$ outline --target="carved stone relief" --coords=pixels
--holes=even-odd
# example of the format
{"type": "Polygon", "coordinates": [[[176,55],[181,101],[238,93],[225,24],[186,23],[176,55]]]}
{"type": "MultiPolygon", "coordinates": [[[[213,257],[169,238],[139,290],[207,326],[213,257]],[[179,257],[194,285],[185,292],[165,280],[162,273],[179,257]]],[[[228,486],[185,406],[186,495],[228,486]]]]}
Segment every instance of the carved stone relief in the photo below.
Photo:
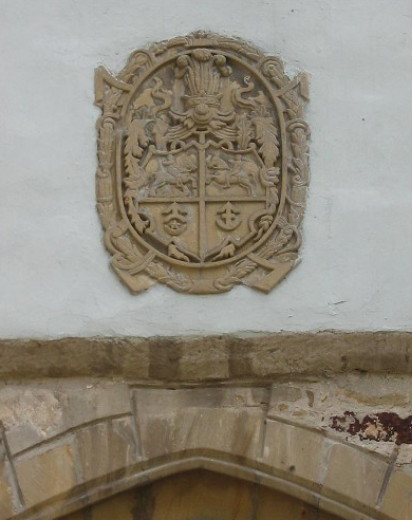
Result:
{"type": "Polygon", "coordinates": [[[113,269],[132,291],[139,292],[158,281],[182,293],[221,293],[240,283],[268,292],[296,265],[301,238],[300,226],[303,216],[308,176],[308,126],[303,120],[302,100],[308,97],[306,76],[301,74],[291,81],[285,74],[279,58],[265,56],[261,51],[240,40],[203,32],[162,42],[132,53],[125,68],[115,77],[101,67],[96,70],[96,104],[103,110],[97,124],[98,136],[97,207],[105,232],[105,243],[112,256],[113,269]]]}

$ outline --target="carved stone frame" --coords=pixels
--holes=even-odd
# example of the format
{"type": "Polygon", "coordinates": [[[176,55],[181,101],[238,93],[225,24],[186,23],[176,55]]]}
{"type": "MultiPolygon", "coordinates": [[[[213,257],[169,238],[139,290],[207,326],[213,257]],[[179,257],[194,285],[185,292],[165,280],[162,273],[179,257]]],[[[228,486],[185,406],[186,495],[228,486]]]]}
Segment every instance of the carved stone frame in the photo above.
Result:
{"type": "Polygon", "coordinates": [[[112,268],[132,292],[140,292],[158,281],[180,292],[191,293],[218,293],[230,290],[235,284],[244,284],[268,293],[299,261],[298,252],[301,242],[301,226],[309,177],[307,140],[309,135],[308,125],[303,120],[303,101],[309,98],[307,76],[303,73],[291,80],[285,75],[283,65],[279,58],[264,55],[260,50],[241,40],[207,33],[196,33],[183,37],[179,37],[152,45],[148,50],[138,50],[132,53],[124,69],[115,77],[101,66],[96,70],[95,85],[95,102],[103,112],[97,123],[98,141],[98,165],[96,177],[97,207],[105,233],[104,237],[106,246],[112,256],[112,268]],[[133,215],[124,210],[123,204],[124,190],[122,179],[118,172],[122,167],[121,151],[125,137],[123,120],[128,101],[139,84],[154,68],[158,67],[172,56],[176,57],[195,48],[209,49],[242,61],[253,73],[271,94],[278,114],[282,150],[280,156],[282,185],[274,221],[254,250],[240,259],[227,259],[209,270],[195,265],[188,266],[173,258],[166,259],[136,239],[136,231],[133,227],[133,215]]]}

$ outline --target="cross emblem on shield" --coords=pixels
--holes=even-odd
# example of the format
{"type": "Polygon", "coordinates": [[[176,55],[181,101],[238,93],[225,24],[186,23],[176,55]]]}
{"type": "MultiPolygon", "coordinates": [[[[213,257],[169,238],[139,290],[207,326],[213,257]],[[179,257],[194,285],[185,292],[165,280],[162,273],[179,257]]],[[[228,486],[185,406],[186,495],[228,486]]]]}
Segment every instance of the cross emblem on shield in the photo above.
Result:
{"type": "Polygon", "coordinates": [[[229,149],[222,150],[216,146],[214,142],[206,139],[205,133],[200,133],[197,141],[192,140],[185,146],[171,152],[152,149],[143,163],[147,183],[140,188],[140,193],[135,200],[135,208],[149,218],[152,224],[149,234],[154,241],[168,246],[172,237],[180,236],[173,241],[193,262],[208,263],[230,240],[238,249],[256,233],[254,226],[254,218],[267,208],[268,190],[261,181],[260,172],[263,165],[256,151],[252,148],[234,151],[229,149]]]}
{"type": "Polygon", "coordinates": [[[98,69],[96,79],[96,102],[103,110],[98,125],[99,132],[97,185],[99,212],[106,231],[105,242],[113,257],[113,268],[133,291],[143,290],[156,280],[182,292],[209,293],[227,291],[236,283],[246,283],[267,292],[295,265],[301,240],[299,230],[308,175],[306,142],[308,130],[302,119],[301,97],[305,91],[303,75],[291,81],[284,73],[282,63],[276,58],[266,56],[246,42],[202,33],[172,40],[146,50],[134,52],[124,70],[115,78],[102,68],[98,69]]]}

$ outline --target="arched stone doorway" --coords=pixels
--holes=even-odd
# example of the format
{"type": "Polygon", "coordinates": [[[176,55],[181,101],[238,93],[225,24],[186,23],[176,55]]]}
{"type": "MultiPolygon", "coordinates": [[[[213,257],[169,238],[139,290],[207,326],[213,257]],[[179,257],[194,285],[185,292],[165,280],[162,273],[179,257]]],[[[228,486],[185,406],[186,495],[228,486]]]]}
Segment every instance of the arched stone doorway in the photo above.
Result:
{"type": "MultiPolygon", "coordinates": [[[[412,445],[407,435],[386,440],[384,428],[369,426],[366,439],[351,433],[345,419],[371,417],[379,410],[385,413],[394,401],[404,425],[410,414],[410,372],[404,358],[411,354],[401,342],[367,349],[369,358],[359,356],[357,343],[348,348],[348,339],[342,339],[342,348],[331,349],[329,335],[319,347],[320,336],[316,335],[316,343],[290,345],[287,337],[259,339],[255,342],[218,338],[164,343],[140,341],[119,344],[94,340],[84,352],[80,366],[78,343],[70,341],[46,344],[47,356],[39,357],[37,342],[30,342],[19,348],[11,341],[0,368],[6,382],[0,390],[1,411],[0,418],[0,520],[53,520],[85,510],[87,520],[99,503],[115,504],[121,494],[145,496],[150,483],[153,492],[167,481],[176,482],[187,472],[212,471],[216,479],[239,479],[238,489],[253,489],[263,502],[262,493],[283,494],[284,499],[301,506],[310,520],[332,515],[344,520],[404,520],[412,518],[412,445]],[[400,373],[389,378],[383,372],[389,359],[400,373]],[[34,379],[18,381],[14,371],[16,366],[34,379]],[[344,371],[330,375],[340,362],[344,371]]],[[[215,518],[202,513],[203,520],[215,518]]],[[[111,517],[122,519],[120,511],[111,517]]],[[[207,485],[205,497],[212,496],[207,485]]],[[[153,520],[146,513],[142,520],[153,520]]]]}
{"type": "Polygon", "coordinates": [[[314,506],[280,492],[258,484],[214,472],[198,469],[170,476],[113,496],[65,517],[60,520],[226,520],[340,520],[337,516],[326,513],[314,506]]]}

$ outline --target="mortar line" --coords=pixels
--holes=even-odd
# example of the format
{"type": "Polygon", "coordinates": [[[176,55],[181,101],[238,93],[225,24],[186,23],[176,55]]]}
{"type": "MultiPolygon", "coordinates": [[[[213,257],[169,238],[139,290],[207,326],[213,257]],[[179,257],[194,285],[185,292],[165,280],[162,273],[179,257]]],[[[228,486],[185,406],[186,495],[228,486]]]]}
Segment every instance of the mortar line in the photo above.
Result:
{"type": "Polygon", "coordinates": [[[138,418],[139,407],[138,404],[138,400],[136,396],[135,388],[129,386],[129,395],[131,407],[131,411],[134,424],[135,435],[137,440],[137,453],[140,459],[144,458],[145,454],[143,443],[143,439],[140,422],[138,418]]]}
{"type": "Polygon", "coordinates": [[[383,479],[382,485],[377,498],[376,505],[377,508],[380,508],[382,504],[389,482],[391,476],[393,472],[398,455],[400,449],[400,445],[395,445],[391,455],[390,460],[383,479]]]}
{"type": "Polygon", "coordinates": [[[216,380],[184,381],[169,381],[165,382],[164,380],[148,381],[135,381],[129,383],[130,388],[135,389],[165,389],[163,390],[190,389],[217,388],[231,388],[233,387],[246,388],[250,387],[255,388],[265,388],[272,385],[273,381],[274,380],[266,378],[267,379],[253,379],[249,380],[237,379],[231,379],[227,380],[223,379],[216,380]]]}
{"type": "Polygon", "coordinates": [[[259,451],[259,460],[263,460],[265,442],[267,433],[267,422],[268,412],[270,407],[271,391],[272,385],[268,385],[270,386],[265,387],[265,391],[267,392],[266,401],[262,406],[263,414],[262,425],[262,429],[259,440],[260,444],[259,451]]]}
{"type": "Polygon", "coordinates": [[[83,469],[82,460],[80,454],[78,443],[75,434],[75,432],[71,432],[68,436],[69,437],[74,459],[75,464],[74,465],[74,471],[78,482],[85,482],[85,477],[83,469]]]}
{"type": "Polygon", "coordinates": [[[17,459],[30,452],[34,450],[40,449],[48,445],[58,441],[65,437],[75,433],[75,432],[84,428],[107,422],[113,419],[113,420],[130,416],[132,414],[130,412],[126,412],[96,419],[86,422],[80,424],[67,429],[49,438],[34,444],[15,453],[14,455],[14,459],[17,459]]]}
{"type": "Polygon", "coordinates": [[[133,431],[136,449],[136,454],[137,458],[143,458],[143,451],[142,436],[138,419],[137,414],[138,408],[137,401],[133,387],[129,385],[128,389],[131,413],[132,418],[134,426],[133,431]]]}

